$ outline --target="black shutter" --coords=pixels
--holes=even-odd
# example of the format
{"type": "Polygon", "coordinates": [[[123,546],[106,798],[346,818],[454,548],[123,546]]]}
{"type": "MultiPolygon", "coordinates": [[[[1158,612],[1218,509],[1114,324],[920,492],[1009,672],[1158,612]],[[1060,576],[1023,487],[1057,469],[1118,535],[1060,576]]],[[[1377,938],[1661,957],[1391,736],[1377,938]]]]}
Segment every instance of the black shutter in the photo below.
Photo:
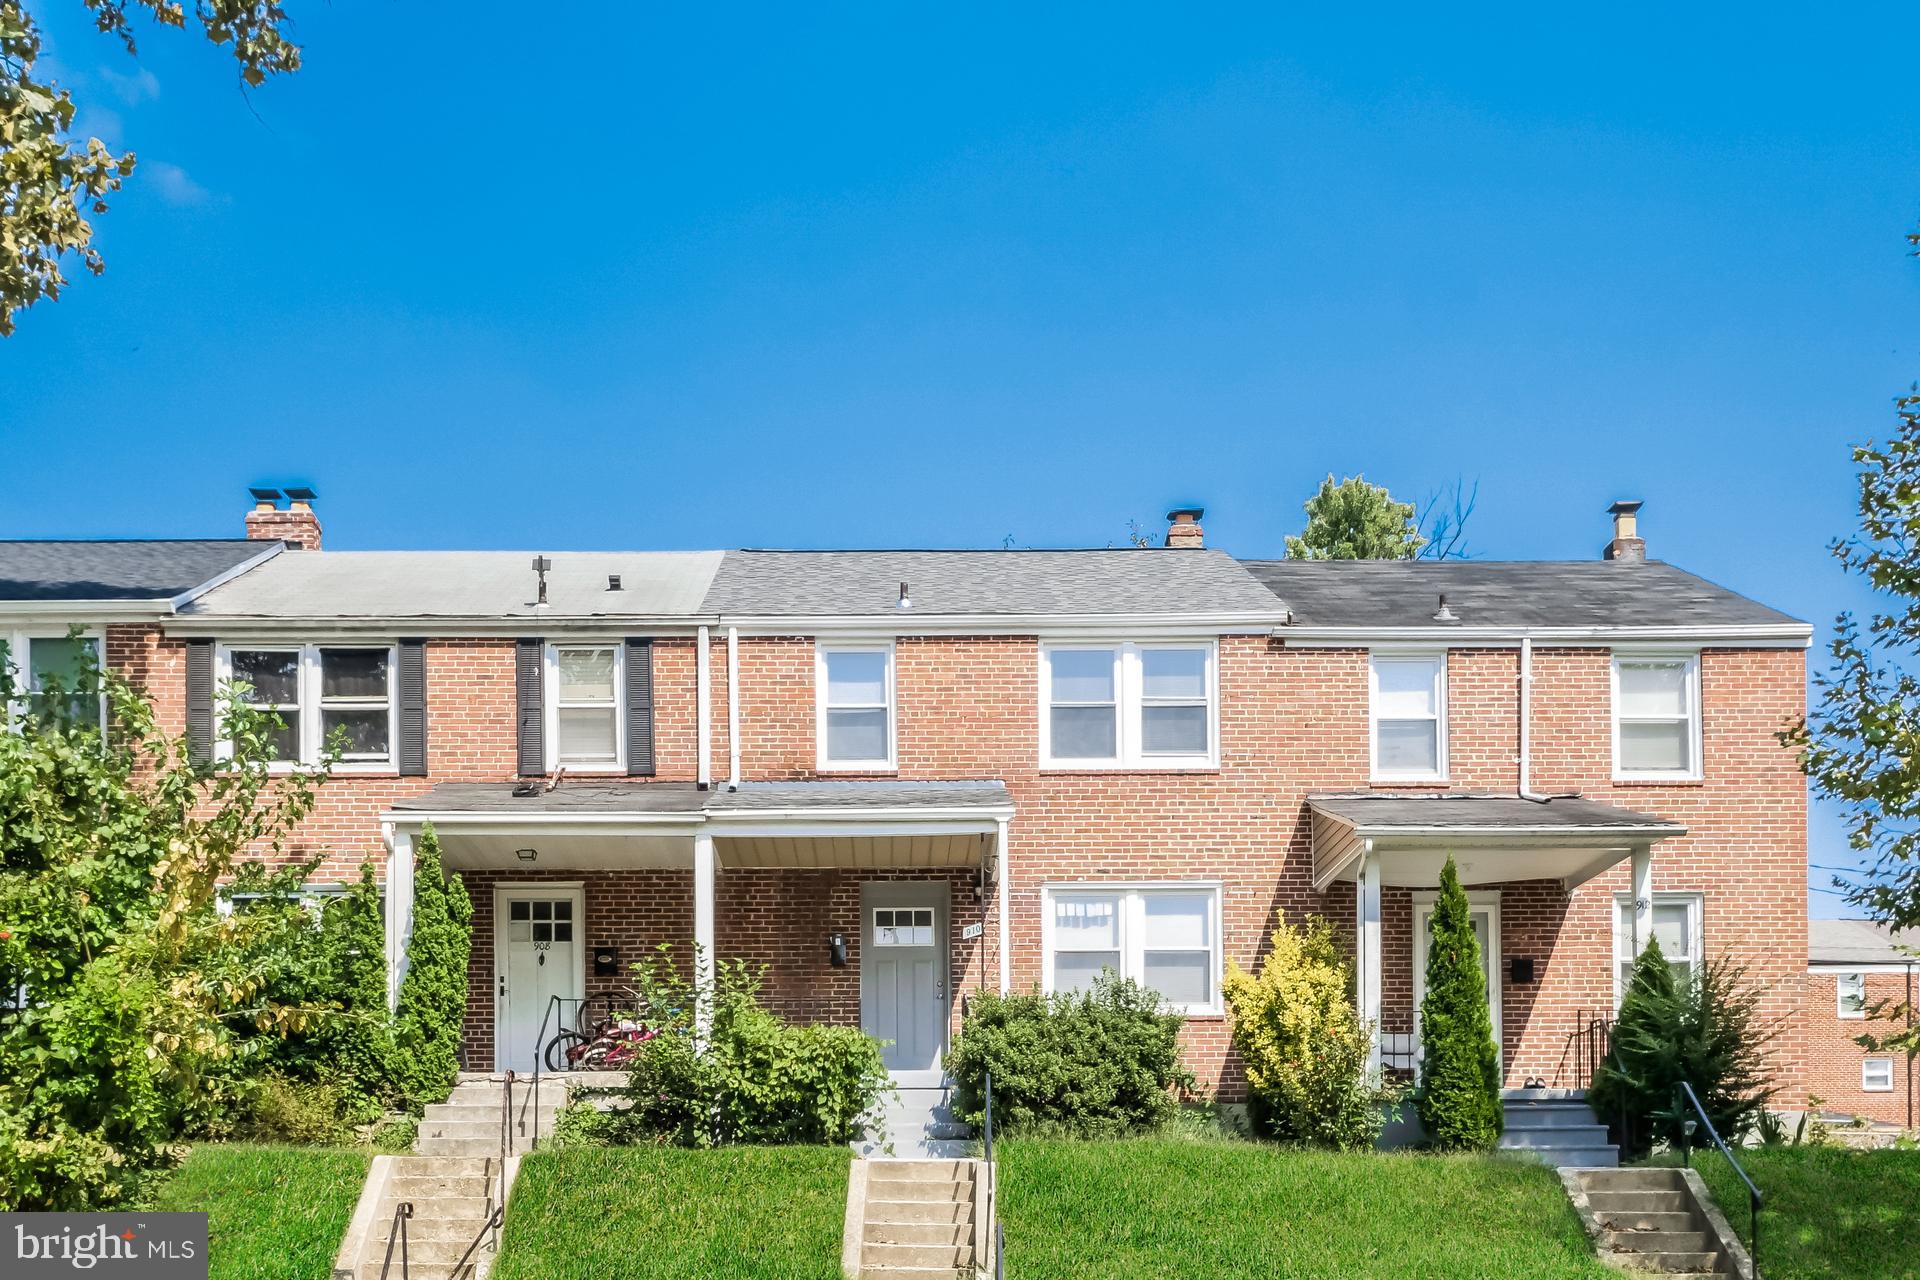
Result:
{"type": "Polygon", "coordinates": [[[188,640],[186,679],[187,709],[186,719],[189,757],[195,763],[211,763],[214,752],[215,684],[214,669],[214,641],[207,639],[188,640]]]}
{"type": "Polygon", "coordinates": [[[427,720],[424,639],[402,639],[398,646],[398,698],[399,716],[398,773],[404,776],[425,776],[427,772],[427,720]]]}
{"type": "Polygon", "coordinates": [[[651,638],[629,638],[625,642],[627,773],[636,776],[652,776],[655,772],[653,678],[651,656],[651,638]]]}
{"type": "Polygon", "coordinates": [[[522,639],[518,641],[516,657],[518,771],[523,776],[539,776],[545,774],[544,725],[544,641],[540,639],[522,639]]]}

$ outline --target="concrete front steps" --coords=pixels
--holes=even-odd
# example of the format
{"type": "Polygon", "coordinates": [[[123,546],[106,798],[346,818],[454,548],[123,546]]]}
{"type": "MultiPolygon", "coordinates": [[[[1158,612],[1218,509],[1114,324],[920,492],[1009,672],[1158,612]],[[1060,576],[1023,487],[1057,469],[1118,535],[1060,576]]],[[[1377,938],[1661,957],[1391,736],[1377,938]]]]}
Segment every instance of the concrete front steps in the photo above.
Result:
{"type": "Polygon", "coordinates": [[[842,1260],[843,1275],[855,1280],[972,1280],[977,1258],[984,1257],[983,1242],[976,1239],[977,1205],[986,1175],[983,1163],[970,1159],[858,1159],[851,1167],[842,1260]]]}
{"type": "MultiPolygon", "coordinates": [[[[506,1082],[462,1077],[445,1103],[427,1106],[416,1138],[415,1151],[421,1155],[498,1157],[502,1152],[501,1129],[507,1094],[506,1082]]],[[[557,1115],[566,1103],[567,1086],[556,1082],[543,1082],[536,1109],[534,1092],[526,1081],[516,1081],[512,1090],[506,1149],[507,1155],[522,1154],[532,1148],[536,1132],[544,1138],[551,1135],[557,1115]]]]}
{"type": "Polygon", "coordinates": [[[1620,1267],[1669,1275],[1753,1277],[1750,1259],[1698,1179],[1691,1171],[1656,1167],[1563,1169],[1561,1177],[1602,1259],[1620,1267]]]}
{"type": "Polygon", "coordinates": [[[866,1136],[852,1144],[857,1153],[863,1156],[946,1159],[961,1158],[974,1154],[970,1127],[956,1119],[951,1110],[951,1089],[943,1086],[925,1087],[901,1087],[890,1096],[868,1126],[866,1136]]]}
{"type": "Polygon", "coordinates": [[[1528,1156],[1556,1168],[1617,1167],[1618,1147],[1608,1141],[1606,1126],[1599,1124],[1582,1091],[1528,1089],[1507,1091],[1503,1096],[1505,1127],[1498,1144],[1501,1149],[1528,1156]]]}

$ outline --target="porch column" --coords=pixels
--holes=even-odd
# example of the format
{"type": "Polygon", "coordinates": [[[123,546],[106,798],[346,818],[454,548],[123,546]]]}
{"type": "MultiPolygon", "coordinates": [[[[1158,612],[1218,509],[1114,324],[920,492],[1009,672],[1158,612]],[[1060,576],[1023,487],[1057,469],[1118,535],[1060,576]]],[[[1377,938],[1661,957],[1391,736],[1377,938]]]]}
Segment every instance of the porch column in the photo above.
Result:
{"type": "Polygon", "coordinates": [[[995,905],[998,918],[998,971],[999,991],[1003,996],[1011,992],[1010,920],[1009,887],[1010,881],[1009,858],[1009,840],[1010,820],[1001,817],[997,822],[995,853],[996,871],[995,905]]]}
{"type": "Polygon", "coordinates": [[[1361,1019],[1371,1025],[1368,1071],[1378,1071],[1382,1066],[1381,1027],[1383,1016],[1382,935],[1381,930],[1381,860],[1371,841],[1367,841],[1356,888],[1356,934],[1358,955],[1357,994],[1361,1019]]]}
{"type": "Polygon", "coordinates": [[[1651,844],[1640,844],[1631,848],[1630,881],[1632,932],[1632,959],[1637,959],[1652,933],[1652,913],[1653,893],[1651,875],[1651,844]]]}
{"type": "Polygon", "coordinates": [[[695,1016],[697,1041],[704,1045],[711,1022],[713,980],[717,958],[715,942],[715,892],[716,860],[713,836],[702,832],[694,836],[693,878],[694,882],[694,940],[696,947],[696,1003],[695,1016]]]}
{"type": "Polygon", "coordinates": [[[387,972],[387,998],[390,1012],[396,1009],[401,986],[407,969],[414,894],[414,854],[412,833],[387,824],[383,832],[388,851],[385,879],[384,917],[385,925],[385,953],[387,972]]]}

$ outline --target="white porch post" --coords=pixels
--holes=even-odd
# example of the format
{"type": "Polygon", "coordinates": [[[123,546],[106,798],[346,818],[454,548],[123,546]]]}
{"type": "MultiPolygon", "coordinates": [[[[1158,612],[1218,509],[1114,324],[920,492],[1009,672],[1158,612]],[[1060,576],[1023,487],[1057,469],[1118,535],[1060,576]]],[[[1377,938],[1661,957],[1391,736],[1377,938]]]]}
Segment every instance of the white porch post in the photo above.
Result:
{"type": "Polygon", "coordinates": [[[1358,958],[1357,991],[1361,1018],[1372,1027],[1368,1066],[1371,1072],[1382,1066],[1381,1031],[1383,1000],[1381,902],[1381,860],[1371,841],[1367,841],[1356,888],[1356,927],[1358,958]]]}
{"type": "Polygon", "coordinates": [[[694,836],[694,941],[696,945],[696,1039],[703,1047],[711,1024],[713,979],[717,960],[715,942],[715,890],[716,862],[714,837],[701,831],[694,836]]]}
{"type": "Polygon", "coordinates": [[[997,820],[995,853],[996,867],[996,882],[995,901],[998,918],[998,976],[999,990],[1002,995],[1009,994],[1011,987],[1010,920],[1009,819],[1001,818],[997,820]]]}
{"type": "Polygon", "coordinates": [[[1651,936],[1653,894],[1651,872],[1651,844],[1640,844],[1632,847],[1630,867],[1630,880],[1632,935],[1632,954],[1629,960],[1636,960],[1651,936]]]}
{"type": "Polygon", "coordinates": [[[383,833],[388,850],[385,880],[385,952],[387,972],[387,997],[390,1012],[396,1009],[400,990],[407,968],[414,893],[414,858],[412,833],[385,823],[383,833]]]}

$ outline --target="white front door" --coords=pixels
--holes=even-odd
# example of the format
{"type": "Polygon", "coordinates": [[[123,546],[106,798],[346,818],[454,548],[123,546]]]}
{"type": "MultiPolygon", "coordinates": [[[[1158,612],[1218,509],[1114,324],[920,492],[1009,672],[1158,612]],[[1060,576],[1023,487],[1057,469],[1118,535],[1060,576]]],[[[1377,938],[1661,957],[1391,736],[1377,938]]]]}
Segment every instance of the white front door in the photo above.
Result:
{"type": "Polygon", "coordinates": [[[947,1041],[947,896],[945,884],[896,883],[864,886],[862,895],[863,931],[861,950],[862,1027],[883,1042],[883,1059],[896,1083],[908,1087],[938,1086],[943,1080],[942,1056],[947,1041]]]}
{"type": "MultiPolygon", "coordinates": [[[[1501,1017],[1500,900],[1497,891],[1469,891],[1470,916],[1479,946],[1495,1046],[1503,1061],[1504,1054],[1501,1017]]],[[[1413,968],[1415,1047],[1416,1069],[1419,1056],[1419,1009],[1425,994],[1425,979],[1432,914],[1436,895],[1428,891],[1414,894],[1413,968]]]]}
{"type": "Polygon", "coordinates": [[[501,886],[495,890],[495,964],[496,968],[495,1069],[529,1073],[534,1069],[544,1020],[548,1039],[560,1025],[574,1021],[584,988],[583,892],[579,887],[501,886]]]}

